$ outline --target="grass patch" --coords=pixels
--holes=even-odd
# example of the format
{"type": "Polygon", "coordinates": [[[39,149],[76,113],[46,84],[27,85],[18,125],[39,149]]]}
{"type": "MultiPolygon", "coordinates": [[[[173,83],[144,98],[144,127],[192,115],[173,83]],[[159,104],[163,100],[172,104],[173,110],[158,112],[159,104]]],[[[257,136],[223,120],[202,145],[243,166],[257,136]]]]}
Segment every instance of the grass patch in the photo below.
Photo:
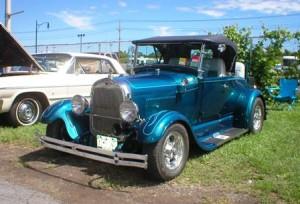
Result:
{"type": "Polygon", "coordinates": [[[268,120],[265,122],[263,130],[260,134],[255,135],[249,134],[230,142],[222,147],[213,152],[200,156],[195,156],[190,159],[182,175],[177,180],[178,182],[191,184],[195,183],[199,183],[203,185],[230,185],[236,187],[236,189],[260,191],[262,198],[268,197],[274,194],[284,200],[293,203],[300,202],[300,116],[300,107],[298,106],[292,111],[270,111],[268,115],[268,120]]]}
{"type": "Polygon", "coordinates": [[[25,127],[19,127],[15,128],[9,127],[1,127],[0,130],[0,143],[14,143],[24,145],[32,146],[34,147],[39,146],[39,142],[37,138],[38,137],[35,137],[36,132],[38,132],[42,134],[45,132],[45,127],[47,127],[43,124],[36,124],[36,125],[25,127]]]}
{"type": "MultiPolygon", "coordinates": [[[[255,135],[249,134],[228,143],[213,152],[202,155],[198,152],[193,154],[189,160],[185,169],[181,176],[174,180],[175,183],[189,185],[197,184],[209,186],[223,186],[240,191],[253,193],[259,196],[262,202],[273,202],[278,198],[290,203],[300,203],[300,118],[300,107],[299,105],[292,111],[269,111],[268,118],[265,122],[263,130],[260,134],[255,135]]],[[[0,143],[12,143],[23,144],[33,146],[38,146],[39,144],[35,136],[36,130],[44,134],[46,125],[40,124],[29,127],[10,128],[8,127],[0,127],[0,143]]],[[[96,186],[114,188],[118,188],[124,179],[124,172],[117,168],[110,166],[110,173],[102,173],[110,177],[115,178],[115,175],[120,175],[120,179],[103,178],[97,179],[92,184],[96,186]]],[[[141,178],[134,176],[128,176],[129,180],[127,182],[135,182],[141,178]]]]}

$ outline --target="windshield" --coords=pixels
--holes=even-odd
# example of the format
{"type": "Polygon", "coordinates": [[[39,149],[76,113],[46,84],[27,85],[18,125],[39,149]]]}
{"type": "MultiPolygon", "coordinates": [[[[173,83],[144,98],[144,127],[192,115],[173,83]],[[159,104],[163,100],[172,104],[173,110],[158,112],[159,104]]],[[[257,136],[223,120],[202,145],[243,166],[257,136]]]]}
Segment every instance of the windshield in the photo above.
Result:
{"type": "Polygon", "coordinates": [[[201,48],[203,44],[193,44],[185,43],[183,44],[166,44],[144,45],[138,45],[136,52],[136,64],[137,68],[140,67],[152,65],[168,65],[171,67],[176,67],[177,71],[179,69],[183,71],[188,69],[192,69],[196,71],[201,71],[203,76],[210,77],[218,77],[227,75],[226,70],[226,66],[222,57],[223,52],[226,47],[220,46],[223,50],[221,51],[213,47],[205,46],[205,49],[201,48]]]}
{"type": "MultiPolygon", "coordinates": [[[[158,45],[140,45],[137,47],[136,66],[141,66],[157,64],[163,64],[177,66],[183,66],[198,69],[201,61],[201,44],[162,44],[158,45]]],[[[202,55],[204,59],[208,57],[211,58],[212,56],[212,50],[206,48],[205,52],[209,54],[202,55]]]]}
{"type": "Polygon", "coordinates": [[[56,72],[65,67],[66,63],[70,60],[71,56],[66,54],[41,54],[37,55],[33,55],[33,56],[38,63],[43,67],[46,72],[56,72]]]}
{"type": "MultiPolygon", "coordinates": [[[[140,45],[137,47],[137,51],[136,66],[140,66],[158,64],[163,64],[177,66],[183,66],[197,69],[200,65],[201,61],[201,44],[165,44],[161,45],[140,45]]],[[[206,48],[203,53],[202,58],[203,63],[209,59],[213,58],[214,53],[212,49],[206,48]]]]}

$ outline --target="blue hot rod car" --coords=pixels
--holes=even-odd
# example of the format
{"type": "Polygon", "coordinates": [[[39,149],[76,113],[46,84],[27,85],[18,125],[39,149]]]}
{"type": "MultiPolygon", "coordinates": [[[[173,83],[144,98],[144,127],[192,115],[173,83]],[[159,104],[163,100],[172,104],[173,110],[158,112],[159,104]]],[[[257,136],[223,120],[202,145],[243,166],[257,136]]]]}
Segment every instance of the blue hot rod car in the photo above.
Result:
{"type": "Polygon", "coordinates": [[[42,117],[42,121],[48,124],[46,135],[40,138],[43,145],[50,148],[103,162],[121,166],[128,166],[144,168],[150,175],[161,180],[169,180],[179,175],[183,169],[188,158],[190,143],[195,142],[198,147],[206,151],[212,151],[224,143],[247,132],[257,133],[261,130],[266,116],[264,99],[260,91],[249,87],[245,79],[234,76],[236,55],[236,45],[225,37],[220,35],[210,35],[206,36],[181,36],[157,37],[134,41],[136,46],[135,57],[135,68],[130,76],[124,76],[99,80],[92,87],[90,100],[78,95],[74,96],[72,100],[64,100],[56,103],[45,110],[42,117]]]}

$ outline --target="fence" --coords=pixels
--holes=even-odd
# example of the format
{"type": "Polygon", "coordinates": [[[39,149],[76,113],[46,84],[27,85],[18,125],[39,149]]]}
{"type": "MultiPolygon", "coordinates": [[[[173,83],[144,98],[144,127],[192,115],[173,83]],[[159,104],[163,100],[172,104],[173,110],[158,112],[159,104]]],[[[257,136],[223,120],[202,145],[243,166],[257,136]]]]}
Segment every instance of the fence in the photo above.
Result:
{"type": "MultiPolygon", "coordinates": [[[[98,42],[93,42],[75,43],[55,44],[50,44],[38,45],[37,48],[37,52],[39,53],[43,53],[64,52],[80,52],[80,47],[82,47],[82,52],[91,53],[104,53],[108,52],[110,53],[114,52],[118,52],[119,46],[119,42],[120,44],[120,49],[123,51],[128,51],[132,46],[131,41],[100,41],[98,42]]],[[[35,45],[31,45],[29,46],[25,46],[25,48],[29,53],[33,54],[35,51],[35,45]]]]}

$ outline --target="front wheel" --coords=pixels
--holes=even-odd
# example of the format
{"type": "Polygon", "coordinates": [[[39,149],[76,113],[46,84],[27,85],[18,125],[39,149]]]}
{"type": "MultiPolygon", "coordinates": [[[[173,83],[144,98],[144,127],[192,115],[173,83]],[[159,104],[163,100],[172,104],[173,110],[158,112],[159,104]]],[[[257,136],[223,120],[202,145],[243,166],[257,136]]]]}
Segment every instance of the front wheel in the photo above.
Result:
{"type": "Polygon", "coordinates": [[[255,134],[260,132],[262,130],[265,114],[265,109],[264,104],[261,98],[256,98],[251,112],[250,125],[249,130],[250,128],[250,132],[255,133],[255,134]]]}
{"type": "Polygon", "coordinates": [[[38,121],[40,117],[42,112],[42,108],[41,104],[37,98],[33,97],[20,97],[18,98],[17,98],[12,107],[9,113],[10,120],[13,126],[27,126],[32,125],[38,121]]]}
{"type": "Polygon", "coordinates": [[[145,149],[148,156],[148,168],[147,170],[150,175],[156,179],[165,181],[170,180],[174,178],[180,174],[185,166],[186,162],[188,158],[189,148],[189,141],[188,134],[184,126],[180,124],[174,124],[168,128],[163,137],[160,141],[154,144],[150,144],[146,145],[145,149]]]}

